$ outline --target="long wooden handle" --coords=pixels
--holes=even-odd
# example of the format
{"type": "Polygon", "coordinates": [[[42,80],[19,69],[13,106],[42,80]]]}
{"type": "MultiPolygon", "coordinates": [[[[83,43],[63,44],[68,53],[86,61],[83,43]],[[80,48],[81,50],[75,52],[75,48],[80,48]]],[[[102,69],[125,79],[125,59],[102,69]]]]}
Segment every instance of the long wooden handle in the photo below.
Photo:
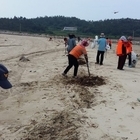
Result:
{"type": "Polygon", "coordinates": [[[87,67],[89,76],[90,78],[90,75],[89,66],[87,62],[87,67]]]}

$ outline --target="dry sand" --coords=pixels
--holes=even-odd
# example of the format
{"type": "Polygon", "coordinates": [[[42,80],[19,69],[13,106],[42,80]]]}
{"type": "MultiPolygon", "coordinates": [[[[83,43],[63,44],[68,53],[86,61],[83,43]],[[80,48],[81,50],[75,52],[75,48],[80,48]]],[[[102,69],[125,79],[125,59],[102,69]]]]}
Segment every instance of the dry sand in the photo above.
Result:
{"type": "MultiPolygon", "coordinates": [[[[65,54],[64,43],[63,39],[58,39],[56,38],[51,41],[45,37],[40,37],[13,35],[0,34],[0,63],[5,65],[9,70],[9,81],[14,85],[10,92],[1,88],[0,89],[0,140],[140,140],[140,104],[137,100],[140,96],[140,64],[138,61],[136,68],[128,68],[126,65],[124,71],[117,70],[117,57],[115,54],[115,44],[113,44],[112,50],[109,50],[104,60],[104,66],[95,65],[95,60],[97,48],[92,49],[88,46],[87,48],[89,59],[89,65],[91,76],[89,79],[86,65],[79,65],[78,79],[72,79],[73,69],[70,70],[68,74],[68,78],[64,78],[61,74],[67,65],[67,57],[65,54]]],[[[140,54],[140,46],[134,45],[133,48],[136,53],[140,54]]]]}

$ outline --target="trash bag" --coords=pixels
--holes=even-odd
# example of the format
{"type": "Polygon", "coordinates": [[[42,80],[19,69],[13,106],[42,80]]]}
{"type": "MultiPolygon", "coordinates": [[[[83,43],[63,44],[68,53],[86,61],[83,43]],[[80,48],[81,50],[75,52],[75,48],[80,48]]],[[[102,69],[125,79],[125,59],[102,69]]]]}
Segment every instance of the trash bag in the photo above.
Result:
{"type": "Polygon", "coordinates": [[[96,47],[96,41],[94,40],[91,44],[90,46],[92,49],[96,47]]]}

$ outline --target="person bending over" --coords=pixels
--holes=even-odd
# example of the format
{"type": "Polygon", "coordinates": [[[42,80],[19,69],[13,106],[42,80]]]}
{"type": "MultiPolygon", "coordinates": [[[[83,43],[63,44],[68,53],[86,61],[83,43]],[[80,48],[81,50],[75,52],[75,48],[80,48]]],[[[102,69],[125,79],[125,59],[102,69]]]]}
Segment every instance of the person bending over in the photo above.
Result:
{"type": "Polygon", "coordinates": [[[87,63],[88,63],[88,59],[87,52],[85,48],[86,47],[89,45],[88,41],[85,40],[81,42],[81,43],[77,45],[69,52],[68,57],[69,64],[66,68],[62,74],[64,76],[68,76],[66,75],[70,69],[74,66],[74,69],[73,78],[76,78],[77,77],[78,67],[79,67],[78,58],[82,55],[84,55],[86,62],[87,63]]]}

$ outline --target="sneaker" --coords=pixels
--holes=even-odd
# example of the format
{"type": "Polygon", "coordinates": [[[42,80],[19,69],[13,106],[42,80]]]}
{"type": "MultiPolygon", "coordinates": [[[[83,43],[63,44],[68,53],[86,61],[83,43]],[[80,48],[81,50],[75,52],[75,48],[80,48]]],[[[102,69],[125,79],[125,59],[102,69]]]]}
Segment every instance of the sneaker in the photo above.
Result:
{"type": "Polygon", "coordinates": [[[129,65],[129,68],[132,68],[132,65],[129,65]]]}
{"type": "Polygon", "coordinates": [[[64,73],[61,74],[65,77],[66,77],[68,76],[64,73]]]}
{"type": "Polygon", "coordinates": [[[73,76],[71,77],[77,79],[79,77],[75,76],[73,76]]]}
{"type": "Polygon", "coordinates": [[[100,64],[97,62],[95,62],[95,64],[100,64]]]}

